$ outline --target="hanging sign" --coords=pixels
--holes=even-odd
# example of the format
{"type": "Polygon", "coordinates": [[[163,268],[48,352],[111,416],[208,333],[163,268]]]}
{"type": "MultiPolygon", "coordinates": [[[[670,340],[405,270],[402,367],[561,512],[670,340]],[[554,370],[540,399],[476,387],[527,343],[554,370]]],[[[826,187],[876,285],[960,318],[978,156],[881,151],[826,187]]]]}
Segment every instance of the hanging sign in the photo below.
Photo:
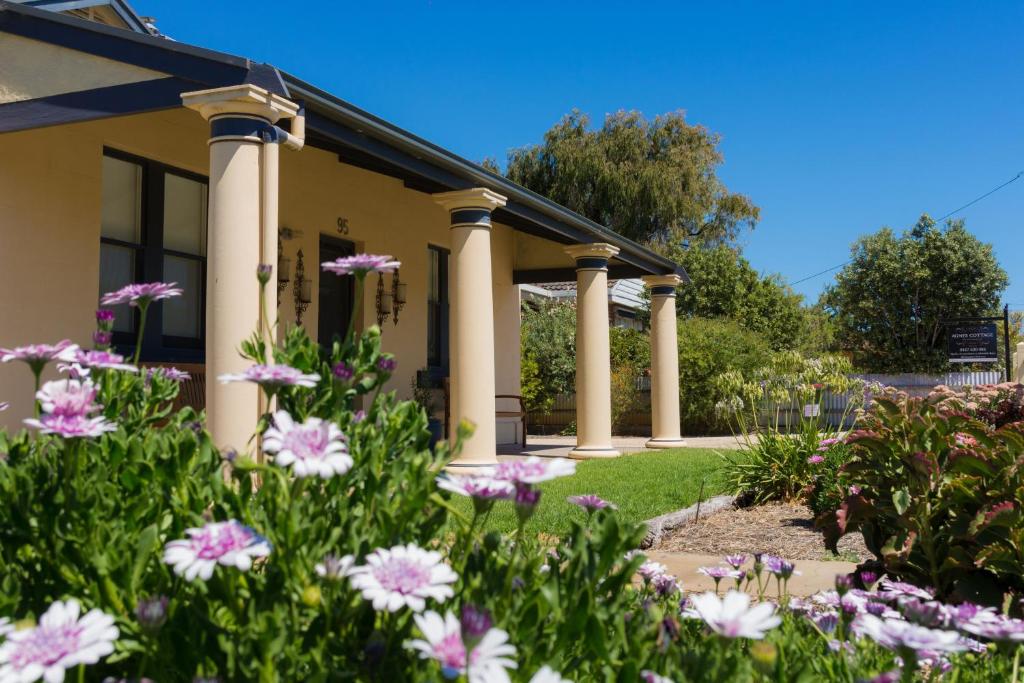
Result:
{"type": "Polygon", "coordinates": [[[960,324],[952,325],[949,329],[948,342],[949,362],[954,363],[993,363],[998,361],[997,327],[995,323],[984,323],[982,324],[960,324]]]}

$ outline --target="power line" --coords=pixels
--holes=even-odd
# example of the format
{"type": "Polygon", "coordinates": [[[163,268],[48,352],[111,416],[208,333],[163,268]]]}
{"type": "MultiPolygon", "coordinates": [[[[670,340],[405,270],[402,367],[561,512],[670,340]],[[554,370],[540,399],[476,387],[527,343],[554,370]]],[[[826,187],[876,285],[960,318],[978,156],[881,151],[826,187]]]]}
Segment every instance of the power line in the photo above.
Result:
{"type": "MultiPolygon", "coordinates": [[[[1024,176],[1024,171],[1021,171],[1009,180],[974,199],[960,207],[935,220],[936,223],[940,223],[944,220],[1011,184],[1024,176]]],[[[790,283],[791,286],[810,280],[838,269],[852,262],[852,259],[832,267],[801,279],[790,283]]]]}

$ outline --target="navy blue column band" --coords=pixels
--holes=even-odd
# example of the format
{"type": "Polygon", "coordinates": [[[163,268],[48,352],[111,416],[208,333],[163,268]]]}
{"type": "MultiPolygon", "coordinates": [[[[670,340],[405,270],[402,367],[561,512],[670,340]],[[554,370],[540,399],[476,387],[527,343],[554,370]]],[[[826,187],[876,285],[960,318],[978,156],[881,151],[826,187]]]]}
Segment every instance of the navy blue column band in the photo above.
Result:
{"type": "Polygon", "coordinates": [[[675,286],[669,285],[663,285],[661,286],[654,286],[650,288],[650,292],[651,296],[675,296],[676,292],[675,286]]]}
{"type": "Polygon", "coordinates": [[[450,211],[451,225],[464,224],[480,224],[491,225],[491,214],[490,210],[481,208],[463,208],[450,211]]]}
{"type": "Polygon", "coordinates": [[[256,118],[224,116],[215,118],[211,122],[211,138],[228,137],[250,137],[259,138],[272,127],[266,120],[256,118]]]}
{"type": "Polygon", "coordinates": [[[596,257],[583,257],[576,259],[576,263],[577,269],[607,269],[608,258],[596,257]]]}

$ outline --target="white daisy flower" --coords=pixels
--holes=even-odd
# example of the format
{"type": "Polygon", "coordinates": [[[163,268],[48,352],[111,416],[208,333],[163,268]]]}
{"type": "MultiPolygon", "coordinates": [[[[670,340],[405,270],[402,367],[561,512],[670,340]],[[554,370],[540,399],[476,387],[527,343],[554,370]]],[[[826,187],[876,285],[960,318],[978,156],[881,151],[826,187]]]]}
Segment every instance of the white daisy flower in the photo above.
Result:
{"type": "Polygon", "coordinates": [[[297,477],[318,476],[325,479],[348,472],[353,465],[353,459],[348,453],[342,432],[336,425],[315,417],[309,417],[301,424],[297,424],[287,411],[279,410],[274,415],[274,425],[266,430],[263,437],[263,450],[274,455],[274,463],[284,467],[290,466],[297,477]]]}
{"type": "Polygon", "coordinates": [[[781,622],[781,618],[775,614],[775,606],[766,602],[750,607],[750,595],[731,589],[722,600],[715,593],[707,592],[700,595],[694,595],[689,598],[689,605],[683,616],[702,619],[712,631],[729,638],[741,638],[762,639],[767,631],[778,626],[781,622]]]}
{"type": "Polygon", "coordinates": [[[515,669],[518,665],[510,658],[516,654],[516,648],[508,643],[508,633],[498,628],[490,628],[473,649],[467,653],[461,634],[461,622],[450,611],[442,618],[436,611],[414,615],[415,622],[426,640],[411,640],[405,646],[419,652],[422,659],[434,659],[440,663],[444,677],[452,678],[461,675],[467,675],[469,683],[509,683],[508,669],[515,669]]]}
{"type": "Polygon", "coordinates": [[[205,581],[211,577],[217,564],[234,567],[243,571],[251,569],[253,558],[267,556],[271,551],[270,543],[250,528],[233,519],[222,522],[210,523],[201,528],[192,528],[185,530],[190,538],[172,541],[166,544],[163,558],[165,563],[172,565],[175,573],[189,581],[198,577],[205,581]]]}
{"type": "Polygon", "coordinates": [[[114,623],[114,618],[96,609],[92,610],[80,617],[81,607],[75,599],[65,601],[54,602],[40,618],[35,627],[9,632],[0,649],[0,681],[7,683],[30,683],[42,679],[47,683],[63,683],[67,669],[94,664],[113,652],[115,642],[120,634],[114,623]]]}
{"type": "Polygon", "coordinates": [[[404,546],[400,545],[387,549],[377,549],[366,557],[366,564],[349,570],[352,586],[361,591],[364,599],[372,601],[375,610],[394,612],[405,606],[416,612],[423,611],[427,597],[442,602],[455,594],[450,586],[459,578],[455,572],[443,562],[440,553],[423,549],[411,543],[404,546]]]}

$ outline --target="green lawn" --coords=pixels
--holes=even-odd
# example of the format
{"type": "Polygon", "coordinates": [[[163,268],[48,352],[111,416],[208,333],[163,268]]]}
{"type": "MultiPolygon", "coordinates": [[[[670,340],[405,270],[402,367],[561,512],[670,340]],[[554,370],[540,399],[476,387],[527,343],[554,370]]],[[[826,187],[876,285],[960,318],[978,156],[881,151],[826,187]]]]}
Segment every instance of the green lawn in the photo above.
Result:
{"type": "MultiPolygon", "coordinates": [[[[724,462],[720,451],[695,448],[682,448],[623,455],[615,459],[577,461],[577,474],[540,484],[542,495],[539,507],[527,525],[528,532],[558,534],[566,532],[572,519],[583,520],[587,513],[565,500],[569,495],[596,494],[618,506],[620,515],[625,519],[638,522],[686,507],[696,502],[704,481],[703,499],[722,493],[721,468],[724,462]]],[[[498,501],[487,520],[487,528],[505,532],[516,531],[516,515],[512,502],[498,501]]],[[[452,503],[468,517],[472,515],[472,502],[468,499],[456,495],[452,503]]]]}

